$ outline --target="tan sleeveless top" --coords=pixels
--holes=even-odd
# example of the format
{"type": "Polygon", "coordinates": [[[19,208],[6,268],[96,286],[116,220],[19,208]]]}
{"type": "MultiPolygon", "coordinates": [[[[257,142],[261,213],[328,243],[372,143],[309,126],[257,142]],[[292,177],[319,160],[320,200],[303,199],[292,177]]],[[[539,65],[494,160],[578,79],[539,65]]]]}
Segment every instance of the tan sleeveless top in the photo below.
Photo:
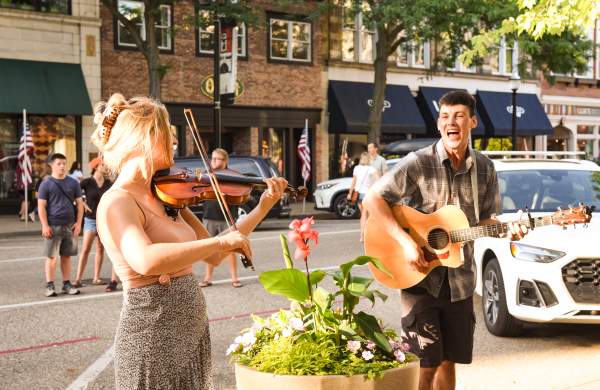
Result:
{"type": "MultiPolygon", "coordinates": [[[[114,188],[109,191],[117,191],[125,192],[132,197],[143,214],[144,218],[143,230],[152,243],[168,243],[189,242],[197,239],[196,233],[191,226],[186,223],[184,219],[179,214],[175,221],[170,217],[157,214],[151,210],[145,208],[128,192],[120,188],[114,188]]],[[[125,289],[142,287],[158,283],[162,284],[166,284],[170,283],[170,279],[192,273],[192,266],[181,269],[168,274],[160,275],[142,275],[134,271],[116,248],[106,248],[109,254],[115,270],[125,289]]]]}

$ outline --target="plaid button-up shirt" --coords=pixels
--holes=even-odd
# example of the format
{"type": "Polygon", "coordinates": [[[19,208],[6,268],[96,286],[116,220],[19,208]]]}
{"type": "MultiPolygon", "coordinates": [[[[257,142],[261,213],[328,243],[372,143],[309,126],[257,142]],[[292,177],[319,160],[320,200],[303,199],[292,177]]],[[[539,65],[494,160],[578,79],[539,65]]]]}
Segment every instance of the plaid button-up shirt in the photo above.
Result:
{"type": "MultiPolygon", "coordinates": [[[[470,170],[474,161],[469,153],[463,166],[456,170],[452,168],[451,162],[441,140],[435,144],[408,155],[389,171],[373,186],[373,190],[382,196],[391,205],[406,205],[426,213],[431,213],[446,205],[452,204],[460,207],[465,214],[471,226],[475,226],[478,220],[488,219],[500,212],[500,197],[496,172],[492,162],[488,158],[475,150],[473,154],[477,163],[477,173],[479,208],[479,218],[476,219],[470,170]]],[[[457,268],[437,267],[417,285],[433,296],[438,297],[447,272],[453,302],[471,297],[474,292],[476,273],[473,257],[473,242],[466,242],[463,248],[464,264],[457,268]]]]}

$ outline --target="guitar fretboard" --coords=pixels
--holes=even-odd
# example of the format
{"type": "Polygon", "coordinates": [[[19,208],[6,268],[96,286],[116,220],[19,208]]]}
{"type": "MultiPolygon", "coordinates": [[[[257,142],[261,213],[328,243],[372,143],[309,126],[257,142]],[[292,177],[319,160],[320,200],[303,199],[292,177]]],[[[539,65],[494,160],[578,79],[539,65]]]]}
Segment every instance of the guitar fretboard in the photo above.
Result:
{"type": "MultiPolygon", "coordinates": [[[[449,232],[451,241],[455,243],[474,240],[478,238],[487,237],[497,237],[510,231],[508,223],[498,223],[496,224],[483,225],[469,228],[453,230],[449,232]]],[[[541,217],[530,220],[529,219],[521,221],[521,223],[529,228],[533,228],[555,224],[552,216],[544,216],[546,217],[541,217]]]]}

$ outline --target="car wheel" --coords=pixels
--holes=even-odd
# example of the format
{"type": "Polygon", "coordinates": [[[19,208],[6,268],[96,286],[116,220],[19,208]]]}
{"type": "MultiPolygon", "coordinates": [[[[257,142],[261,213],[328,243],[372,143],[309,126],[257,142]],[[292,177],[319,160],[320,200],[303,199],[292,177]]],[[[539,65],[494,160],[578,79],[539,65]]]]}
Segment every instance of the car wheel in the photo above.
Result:
{"type": "Polygon", "coordinates": [[[356,204],[351,204],[347,199],[347,193],[341,193],[335,197],[333,205],[333,210],[337,217],[343,219],[350,219],[359,217],[360,212],[356,204]]]}
{"type": "Polygon", "coordinates": [[[486,265],[484,270],[483,279],[482,307],[485,324],[489,332],[497,336],[505,337],[518,335],[522,328],[522,322],[512,316],[508,311],[504,284],[501,270],[497,258],[492,258],[486,265]]]}

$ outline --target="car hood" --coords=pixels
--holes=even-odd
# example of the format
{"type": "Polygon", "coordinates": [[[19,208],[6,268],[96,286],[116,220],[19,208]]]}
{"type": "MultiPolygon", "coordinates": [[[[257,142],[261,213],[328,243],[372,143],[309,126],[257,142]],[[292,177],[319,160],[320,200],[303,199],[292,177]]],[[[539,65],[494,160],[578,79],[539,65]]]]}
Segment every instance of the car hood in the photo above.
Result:
{"type": "Polygon", "coordinates": [[[352,180],[352,178],[350,177],[345,177],[341,178],[338,178],[325,181],[318,183],[317,187],[323,185],[325,185],[330,184],[335,185],[346,182],[350,185],[352,180]]]}
{"type": "MultiPolygon", "coordinates": [[[[521,241],[522,243],[535,246],[567,252],[571,252],[575,251],[589,253],[600,253],[600,240],[597,239],[600,235],[600,213],[593,213],[591,222],[585,227],[580,224],[567,226],[565,230],[561,226],[555,225],[540,227],[530,231],[521,241]]],[[[498,219],[504,222],[515,220],[516,213],[499,215],[498,219]]],[[[552,213],[531,213],[534,218],[550,215],[552,213]]]]}

